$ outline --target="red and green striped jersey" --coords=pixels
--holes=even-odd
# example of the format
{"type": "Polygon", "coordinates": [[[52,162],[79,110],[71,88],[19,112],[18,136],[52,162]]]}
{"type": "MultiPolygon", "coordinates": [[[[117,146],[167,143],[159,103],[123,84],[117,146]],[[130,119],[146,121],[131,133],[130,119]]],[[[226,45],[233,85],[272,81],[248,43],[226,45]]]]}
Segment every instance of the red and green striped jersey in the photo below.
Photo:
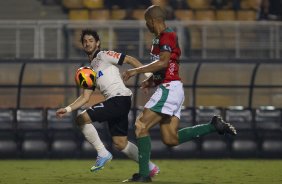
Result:
{"type": "Polygon", "coordinates": [[[167,68],[163,70],[154,73],[154,81],[158,86],[158,84],[170,82],[170,81],[181,80],[179,76],[179,58],[181,54],[181,51],[178,44],[178,39],[176,33],[170,28],[166,28],[159,36],[153,39],[153,41],[151,51],[151,61],[159,60],[160,58],[160,52],[170,52],[171,54],[169,64],[167,68]]]}

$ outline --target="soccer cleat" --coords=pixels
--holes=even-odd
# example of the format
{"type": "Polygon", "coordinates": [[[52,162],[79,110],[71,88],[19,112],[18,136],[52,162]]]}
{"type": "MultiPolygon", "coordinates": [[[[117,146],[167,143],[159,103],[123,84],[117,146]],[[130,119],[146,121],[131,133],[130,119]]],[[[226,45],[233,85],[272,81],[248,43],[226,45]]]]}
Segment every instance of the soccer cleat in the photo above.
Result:
{"type": "Polygon", "coordinates": [[[150,171],[149,176],[152,177],[157,176],[160,172],[160,171],[159,167],[155,165],[153,169],[150,171]]]}
{"type": "Polygon", "coordinates": [[[96,172],[103,169],[106,163],[111,161],[112,159],[113,158],[111,153],[109,152],[108,156],[104,157],[97,156],[97,159],[95,165],[89,170],[92,172],[96,172]]]}
{"type": "Polygon", "coordinates": [[[235,127],[233,127],[230,123],[226,123],[222,118],[221,116],[217,115],[213,116],[213,117],[211,121],[211,124],[215,126],[216,129],[219,134],[225,134],[227,133],[232,135],[236,135],[237,133],[235,127]]]}
{"type": "Polygon", "coordinates": [[[139,173],[134,173],[136,174],[133,174],[132,178],[128,179],[123,181],[123,183],[128,182],[141,182],[145,183],[152,182],[151,177],[149,176],[145,177],[140,175],[139,173]]]}

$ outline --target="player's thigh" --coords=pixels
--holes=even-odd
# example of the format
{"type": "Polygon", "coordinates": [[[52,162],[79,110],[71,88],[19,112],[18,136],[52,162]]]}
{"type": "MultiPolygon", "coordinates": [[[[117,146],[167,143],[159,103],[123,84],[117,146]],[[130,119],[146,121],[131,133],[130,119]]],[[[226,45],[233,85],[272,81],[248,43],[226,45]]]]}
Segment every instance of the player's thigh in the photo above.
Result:
{"type": "Polygon", "coordinates": [[[169,119],[166,119],[160,123],[160,127],[162,140],[165,144],[172,146],[177,145],[178,143],[178,135],[177,135],[179,123],[179,118],[175,116],[173,116],[169,119]]]}
{"type": "Polygon", "coordinates": [[[100,122],[107,121],[108,118],[110,114],[109,111],[111,110],[111,106],[105,101],[106,102],[102,102],[98,104],[93,105],[93,106],[88,108],[86,111],[90,118],[92,122],[100,122]]]}
{"type": "Polygon", "coordinates": [[[135,124],[137,128],[138,124],[141,124],[141,126],[147,129],[149,129],[159,123],[160,121],[169,117],[168,115],[163,114],[156,112],[153,111],[147,108],[145,108],[141,114],[137,117],[136,123],[135,124]]]}
{"type": "Polygon", "coordinates": [[[76,118],[76,122],[78,126],[79,125],[88,124],[92,122],[92,121],[86,110],[82,111],[76,118]]]}
{"type": "Polygon", "coordinates": [[[125,115],[127,116],[129,112],[131,103],[131,98],[128,96],[117,96],[119,97],[114,97],[107,100],[101,103],[95,105],[86,110],[88,111],[87,112],[93,122],[96,121],[100,122],[107,121],[120,118],[120,117],[125,115]]]}
{"type": "Polygon", "coordinates": [[[108,121],[108,125],[110,133],[112,137],[117,136],[123,136],[127,137],[128,131],[128,126],[129,122],[128,119],[128,115],[123,115],[118,118],[112,119],[108,121]]]}
{"type": "Polygon", "coordinates": [[[127,143],[128,126],[129,120],[128,122],[128,117],[129,116],[125,115],[113,120],[108,121],[108,125],[110,133],[112,137],[113,145],[116,149],[120,151],[124,149],[126,147],[127,143]]]}

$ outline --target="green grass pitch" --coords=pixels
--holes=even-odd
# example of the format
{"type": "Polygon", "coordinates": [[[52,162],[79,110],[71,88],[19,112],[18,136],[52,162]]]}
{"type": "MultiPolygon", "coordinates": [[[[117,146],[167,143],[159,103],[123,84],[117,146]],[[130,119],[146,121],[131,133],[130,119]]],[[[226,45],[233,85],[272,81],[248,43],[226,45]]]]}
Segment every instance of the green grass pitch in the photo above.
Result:
{"type": "MultiPolygon", "coordinates": [[[[246,184],[250,183],[257,184],[282,184],[282,160],[154,160],[161,167],[161,173],[153,179],[153,183],[160,184],[221,184],[225,183],[232,184],[246,184]]],[[[137,171],[137,164],[132,161],[126,160],[114,160],[110,163],[101,171],[97,173],[91,173],[89,170],[94,160],[0,160],[1,175],[0,180],[0,184],[96,184],[116,184],[129,177],[135,172],[137,171]]]]}

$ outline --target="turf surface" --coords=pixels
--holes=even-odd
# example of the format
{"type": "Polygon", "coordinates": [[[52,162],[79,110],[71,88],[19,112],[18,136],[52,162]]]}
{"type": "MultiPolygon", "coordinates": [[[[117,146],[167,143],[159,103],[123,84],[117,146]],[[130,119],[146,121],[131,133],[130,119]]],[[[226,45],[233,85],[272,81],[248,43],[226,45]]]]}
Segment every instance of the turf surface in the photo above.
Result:
{"type": "MultiPolygon", "coordinates": [[[[225,183],[232,184],[245,184],[249,183],[260,184],[282,184],[282,160],[156,160],[155,162],[161,167],[161,174],[153,179],[153,183],[160,184],[221,184],[225,183]]],[[[89,170],[93,161],[91,160],[0,160],[1,175],[0,180],[0,184],[95,184],[116,184],[129,177],[137,170],[137,164],[131,161],[125,160],[114,160],[105,167],[106,168],[98,173],[91,173],[89,170]]]]}

